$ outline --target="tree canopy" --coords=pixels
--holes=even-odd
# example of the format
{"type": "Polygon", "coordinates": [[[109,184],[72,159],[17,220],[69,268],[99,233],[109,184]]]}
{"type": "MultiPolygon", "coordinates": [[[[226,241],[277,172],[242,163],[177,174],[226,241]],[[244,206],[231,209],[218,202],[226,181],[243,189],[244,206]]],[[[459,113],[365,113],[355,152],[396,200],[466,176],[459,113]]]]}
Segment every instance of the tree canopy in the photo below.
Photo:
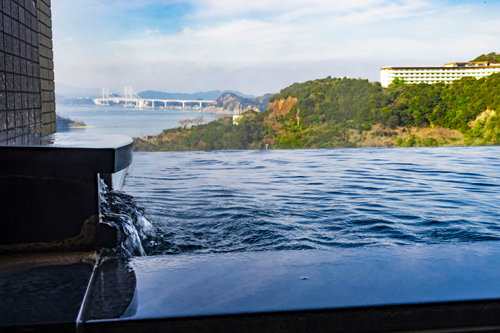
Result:
{"type": "Polygon", "coordinates": [[[488,54],[482,54],[482,55],[477,57],[476,59],[470,61],[473,62],[485,61],[492,62],[500,62],[500,54],[497,54],[496,52],[492,52],[488,54]]]}
{"type": "Polygon", "coordinates": [[[407,84],[397,79],[387,88],[383,88],[379,83],[361,79],[337,78],[330,77],[293,84],[271,98],[270,102],[291,97],[297,98],[298,102],[286,115],[275,116],[271,110],[261,112],[246,112],[237,125],[233,125],[232,120],[228,117],[202,125],[165,130],[155,141],[155,150],[210,150],[233,149],[262,149],[266,143],[272,148],[307,148],[358,147],[365,146],[366,135],[377,135],[391,136],[393,145],[406,146],[424,145],[431,146],[451,143],[446,139],[420,139],[409,134],[414,130],[436,127],[459,131],[463,136],[465,144],[500,144],[500,117],[493,110],[500,111],[500,73],[478,79],[466,77],[448,84],[443,83],[427,84],[407,84]],[[477,119],[488,110],[491,111],[482,118],[477,119]]]}

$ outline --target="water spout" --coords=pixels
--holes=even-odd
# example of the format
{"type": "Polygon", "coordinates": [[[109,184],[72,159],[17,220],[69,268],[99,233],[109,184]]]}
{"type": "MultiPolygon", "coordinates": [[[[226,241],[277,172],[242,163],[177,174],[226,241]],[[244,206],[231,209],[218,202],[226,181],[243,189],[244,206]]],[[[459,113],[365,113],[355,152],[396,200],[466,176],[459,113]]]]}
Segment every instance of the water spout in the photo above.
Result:
{"type": "Polygon", "coordinates": [[[137,205],[133,197],[123,192],[109,189],[102,179],[100,182],[100,204],[101,218],[103,223],[107,223],[116,228],[119,232],[119,245],[113,249],[108,249],[104,250],[106,255],[130,256],[142,256],[147,255],[144,247],[156,237],[156,232],[155,228],[152,224],[144,215],[144,210],[137,205]]]}

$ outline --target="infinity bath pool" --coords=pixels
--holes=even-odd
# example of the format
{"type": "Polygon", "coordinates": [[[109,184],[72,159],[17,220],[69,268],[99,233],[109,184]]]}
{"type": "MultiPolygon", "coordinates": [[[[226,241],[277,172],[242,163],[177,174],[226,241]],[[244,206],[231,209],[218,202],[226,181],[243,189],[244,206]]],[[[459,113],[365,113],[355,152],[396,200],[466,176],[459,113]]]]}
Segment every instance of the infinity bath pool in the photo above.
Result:
{"type": "Polygon", "coordinates": [[[187,152],[135,153],[133,163],[123,190],[133,196],[159,231],[158,236],[145,246],[147,255],[316,249],[331,250],[341,247],[402,246],[408,245],[494,241],[500,240],[500,158],[500,147],[454,147],[450,148],[326,149],[308,150],[187,152]]]}

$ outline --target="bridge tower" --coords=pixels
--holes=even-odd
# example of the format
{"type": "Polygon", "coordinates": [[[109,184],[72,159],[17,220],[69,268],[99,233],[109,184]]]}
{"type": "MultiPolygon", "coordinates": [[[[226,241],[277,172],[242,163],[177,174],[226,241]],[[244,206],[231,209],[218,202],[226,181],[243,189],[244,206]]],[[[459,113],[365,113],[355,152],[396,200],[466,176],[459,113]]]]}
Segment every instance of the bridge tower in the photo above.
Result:
{"type": "Polygon", "coordinates": [[[110,105],[109,102],[109,94],[110,96],[109,88],[102,88],[102,97],[103,101],[102,101],[101,105],[110,105]]]}
{"type": "Polygon", "coordinates": [[[132,99],[132,88],[131,86],[127,86],[126,85],[124,94],[125,102],[125,106],[128,107],[129,105],[129,100],[132,99]]]}
{"type": "Polygon", "coordinates": [[[125,107],[130,106],[129,102],[134,102],[136,107],[140,107],[139,104],[140,101],[138,100],[142,100],[133,89],[131,86],[126,86],[124,91],[124,95],[123,96],[125,100],[125,107]]]}
{"type": "Polygon", "coordinates": [[[109,88],[102,88],[102,98],[105,99],[109,99],[109,88]]]}

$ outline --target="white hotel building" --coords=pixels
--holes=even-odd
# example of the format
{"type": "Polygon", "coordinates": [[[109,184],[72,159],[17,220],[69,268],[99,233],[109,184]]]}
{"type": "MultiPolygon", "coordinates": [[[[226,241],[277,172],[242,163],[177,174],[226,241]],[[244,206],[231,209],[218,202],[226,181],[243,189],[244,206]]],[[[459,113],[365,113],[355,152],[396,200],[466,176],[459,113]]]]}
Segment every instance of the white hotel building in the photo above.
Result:
{"type": "Polygon", "coordinates": [[[404,79],[404,82],[409,84],[418,83],[426,83],[430,84],[440,82],[450,83],[451,82],[467,76],[476,78],[476,79],[496,73],[500,73],[500,63],[478,62],[458,62],[445,64],[444,67],[385,67],[381,69],[381,85],[386,88],[396,78],[404,79]]]}

